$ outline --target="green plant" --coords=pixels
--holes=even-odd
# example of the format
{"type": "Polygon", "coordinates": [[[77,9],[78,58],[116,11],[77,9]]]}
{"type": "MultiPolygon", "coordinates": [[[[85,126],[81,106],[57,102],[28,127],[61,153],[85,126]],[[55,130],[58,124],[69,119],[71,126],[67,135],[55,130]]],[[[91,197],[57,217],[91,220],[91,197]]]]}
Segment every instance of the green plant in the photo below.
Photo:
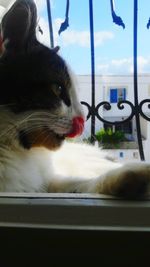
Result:
{"type": "Polygon", "coordinates": [[[117,131],[113,132],[111,128],[110,128],[106,130],[104,129],[99,130],[101,131],[96,132],[96,138],[99,143],[105,148],[108,148],[113,147],[117,148],[117,147],[121,141],[124,141],[125,139],[124,133],[121,131],[117,131]]]}

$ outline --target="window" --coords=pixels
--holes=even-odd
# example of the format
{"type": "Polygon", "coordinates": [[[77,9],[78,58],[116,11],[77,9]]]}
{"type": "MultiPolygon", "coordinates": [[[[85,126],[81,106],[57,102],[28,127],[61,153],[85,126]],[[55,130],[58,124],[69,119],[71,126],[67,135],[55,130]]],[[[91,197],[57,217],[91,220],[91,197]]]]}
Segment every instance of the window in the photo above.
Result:
{"type": "Polygon", "coordinates": [[[118,125],[115,126],[115,130],[117,131],[118,130],[122,131],[127,134],[132,134],[132,121],[128,121],[130,122],[126,122],[122,124],[118,125]]]}
{"type": "Polygon", "coordinates": [[[133,129],[132,125],[132,121],[128,121],[130,122],[126,122],[122,124],[112,126],[112,125],[105,123],[104,124],[104,129],[106,130],[110,128],[114,131],[122,131],[126,134],[132,134],[133,130],[132,127],[133,129]]]}
{"type": "Polygon", "coordinates": [[[113,103],[118,103],[119,101],[126,100],[126,88],[111,88],[110,91],[110,102],[113,103]]]}

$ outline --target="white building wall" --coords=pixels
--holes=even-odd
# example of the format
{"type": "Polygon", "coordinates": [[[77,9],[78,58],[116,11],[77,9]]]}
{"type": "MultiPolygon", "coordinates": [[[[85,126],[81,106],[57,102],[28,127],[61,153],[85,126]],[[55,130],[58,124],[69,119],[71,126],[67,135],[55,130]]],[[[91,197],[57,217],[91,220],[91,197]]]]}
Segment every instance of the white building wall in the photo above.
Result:
{"type": "Polygon", "coordinates": [[[109,157],[112,158],[117,161],[122,162],[140,162],[140,157],[139,153],[137,149],[107,149],[109,150],[104,150],[107,154],[108,152],[109,157]]]}
{"type": "Polygon", "coordinates": [[[147,162],[150,162],[150,121],[148,124],[147,130],[147,134],[148,138],[144,141],[143,142],[144,148],[145,158],[147,162]]]}

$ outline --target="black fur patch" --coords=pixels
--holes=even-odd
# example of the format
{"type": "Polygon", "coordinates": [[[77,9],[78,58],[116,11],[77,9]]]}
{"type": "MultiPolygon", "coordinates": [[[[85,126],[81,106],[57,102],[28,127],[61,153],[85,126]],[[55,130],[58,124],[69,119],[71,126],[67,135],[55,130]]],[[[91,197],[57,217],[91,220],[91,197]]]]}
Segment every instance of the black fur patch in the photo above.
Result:
{"type": "Polygon", "coordinates": [[[30,110],[42,109],[46,109],[50,110],[59,107],[61,99],[68,107],[71,103],[69,96],[70,78],[64,60],[54,51],[49,49],[43,45],[39,44],[30,51],[14,56],[8,54],[0,60],[0,105],[7,105],[13,112],[17,113],[30,110]],[[51,89],[51,85],[55,83],[60,84],[63,89],[61,94],[58,98],[51,89]]]}

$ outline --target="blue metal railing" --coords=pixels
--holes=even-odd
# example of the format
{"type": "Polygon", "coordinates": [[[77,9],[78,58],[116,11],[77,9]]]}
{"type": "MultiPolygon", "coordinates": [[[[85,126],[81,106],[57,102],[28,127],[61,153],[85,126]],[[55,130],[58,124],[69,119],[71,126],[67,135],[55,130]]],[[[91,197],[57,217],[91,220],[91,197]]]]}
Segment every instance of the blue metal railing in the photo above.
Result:
{"type": "MultiPolygon", "coordinates": [[[[91,50],[91,105],[83,101],[81,103],[87,107],[88,111],[87,120],[91,118],[91,142],[95,142],[95,120],[96,116],[101,122],[112,125],[116,125],[125,123],[135,117],[136,122],[137,136],[139,151],[140,157],[143,162],[145,160],[143,148],[141,132],[140,117],[141,116],[146,120],[150,121],[150,117],[149,117],[142,111],[143,105],[147,104],[147,105],[150,110],[150,99],[144,99],[139,104],[138,95],[138,75],[137,54],[137,48],[138,42],[137,44],[138,28],[138,0],[133,0],[134,10],[133,17],[133,61],[134,71],[133,75],[134,93],[134,103],[127,100],[120,101],[117,106],[120,110],[124,109],[124,105],[130,106],[131,111],[130,115],[126,119],[119,121],[112,122],[106,120],[99,115],[99,108],[105,105],[105,109],[110,110],[112,105],[106,101],[101,102],[95,107],[95,58],[94,35],[94,23],[93,4],[93,0],[86,0],[90,2],[89,3],[90,38],[91,50]]],[[[113,22],[118,25],[123,27],[125,30],[125,25],[121,17],[120,17],[115,13],[114,4],[114,0],[110,0],[110,5],[113,22]]],[[[50,0],[47,0],[47,5],[49,24],[50,35],[50,39],[51,47],[54,47],[53,31],[52,24],[51,15],[50,0]]],[[[59,34],[66,29],[69,25],[69,7],[70,1],[66,0],[66,16],[65,20],[61,25],[59,32],[59,34]]],[[[148,30],[150,27],[150,17],[147,24],[148,30]]]]}

